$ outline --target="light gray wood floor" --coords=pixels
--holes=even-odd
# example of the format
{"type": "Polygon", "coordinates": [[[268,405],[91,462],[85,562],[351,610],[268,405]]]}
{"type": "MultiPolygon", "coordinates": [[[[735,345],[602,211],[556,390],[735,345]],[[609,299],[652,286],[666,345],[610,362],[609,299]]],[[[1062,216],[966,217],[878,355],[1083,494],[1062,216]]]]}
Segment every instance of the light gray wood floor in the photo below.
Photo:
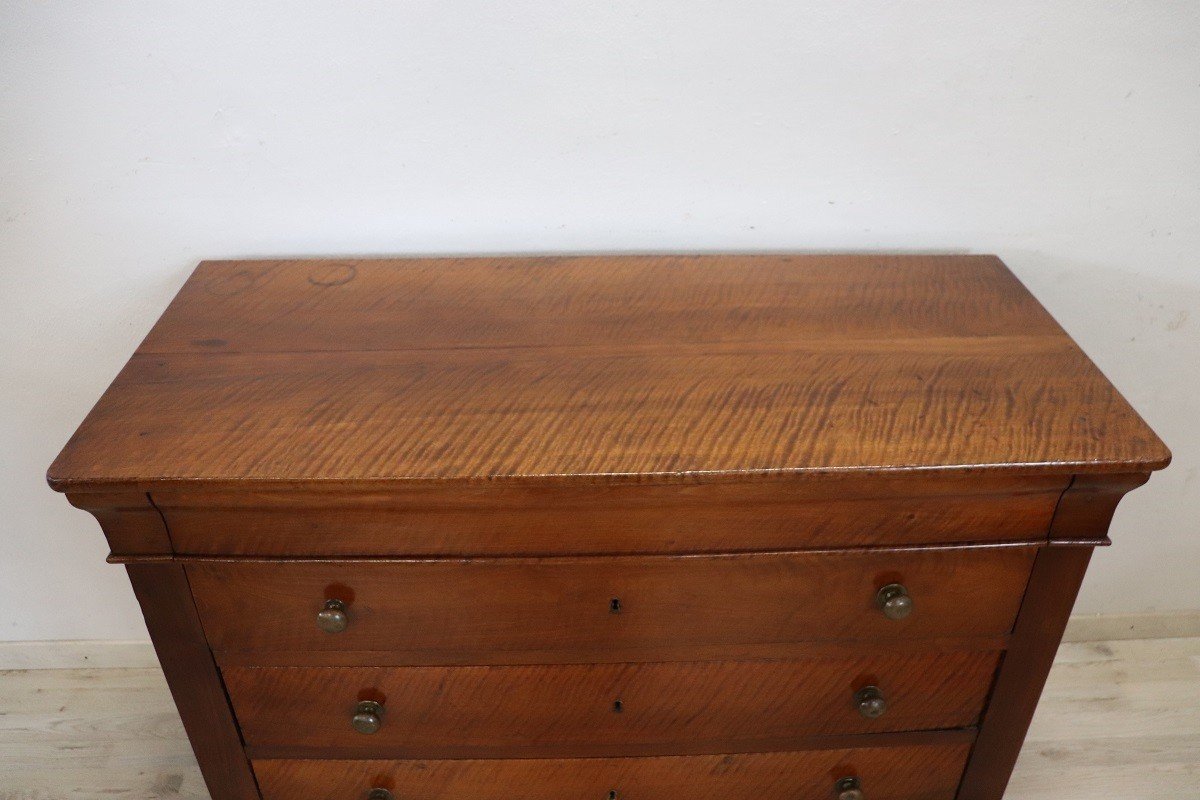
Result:
{"type": "MultiPolygon", "coordinates": [[[[1011,800],[1200,800],[1200,639],[1160,639],[1066,644],[1061,651],[1007,796],[1011,800]]],[[[206,800],[206,793],[162,677],[156,669],[61,669],[0,672],[0,800],[206,800]]]]}

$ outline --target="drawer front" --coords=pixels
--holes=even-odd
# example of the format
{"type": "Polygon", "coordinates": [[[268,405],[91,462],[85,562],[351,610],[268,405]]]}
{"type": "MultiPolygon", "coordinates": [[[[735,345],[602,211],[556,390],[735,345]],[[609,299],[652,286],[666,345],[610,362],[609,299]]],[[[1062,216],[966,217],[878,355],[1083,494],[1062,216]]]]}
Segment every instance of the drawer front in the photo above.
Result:
{"type": "Polygon", "coordinates": [[[388,562],[193,562],[186,567],[208,640],[216,651],[288,651],[301,660],[305,653],[324,651],[386,651],[413,659],[410,663],[504,663],[517,651],[529,663],[544,660],[618,661],[637,651],[642,661],[656,652],[700,647],[809,641],[1001,635],[1010,632],[1037,549],[1028,547],[721,555],[717,556],[443,560],[388,562]],[[914,606],[904,619],[889,619],[876,603],[881,588],[894,584],[905,586],[914,606]],[[332,600],[344,602],[345,630],[330,634],[318,627],[318,615],[332,600]]]}
{"type": "Polygon", "coordinates": [[[294,748],[293,757],[330,749],[368,757],[570,756],[694,752],[737,752],[793,745],[798,737],[967,727],[976,724],[1000,657],[996,651],[895,655],[880,655],[831,660],[692,662],[626,664],[347,668],[229,668],[223,674],[245,740],[251,747],[294,748]],[[356,730],[354,718],[364,698],[380,704],[369,710],[366,730],[356,730]]]}
{"type": "Polygon", "coordinates": [[[968,744],[671,757],[566,759],[373,761],[257,760],[252,763],[265,800],[342,800],[366,797],[372,788],[386,789],[398,800],[562,800],[568,798],[631,800],[791,800],[835,798],[838,780],[856,777],[866,798],[873,800],[953,800],[969,748],[968,744]]]}
{"type": "Polygon", "coordinates": [[[394,489],[377,493],[222,491],[192,489],[154,492],[154,503],[166,519],[176,551],[188,554],[283,556],[484,556],[726,552],[845,547],[1028,541],[1045,538],[1058,500],[1067,483],[1063,476],[989,476],[971,475],[864,480],[853,476],[825,476],[786,481],[666,485],[509,487],[495,484],[451,492],[394,489]]]}

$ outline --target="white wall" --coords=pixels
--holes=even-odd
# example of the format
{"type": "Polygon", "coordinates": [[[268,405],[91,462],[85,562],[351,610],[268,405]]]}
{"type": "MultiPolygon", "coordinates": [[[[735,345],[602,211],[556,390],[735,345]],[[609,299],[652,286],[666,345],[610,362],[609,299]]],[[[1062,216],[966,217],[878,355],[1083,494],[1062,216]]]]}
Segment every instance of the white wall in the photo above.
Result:
{"type": "Polygon", "coordinates": [[[1175,465],[1125,501],[1114,524],[1115,548],[1098,554],[1079,608],[1088,612],[1200,607],[1200,268],[1200,5],[1191,0],[959,2],[619,0],[440,1],[361,3],[4,2],[0,8],[0,322],[3,376],[0,392],[0,639],[143,637],[144,633],[122,570],[103,564],[106,547],[95,523],[44,486],[44,469],[192,268],[202,258],[281,255],[654,250],[958,249],[1000,253],[1175,449],[1175,465]]]}

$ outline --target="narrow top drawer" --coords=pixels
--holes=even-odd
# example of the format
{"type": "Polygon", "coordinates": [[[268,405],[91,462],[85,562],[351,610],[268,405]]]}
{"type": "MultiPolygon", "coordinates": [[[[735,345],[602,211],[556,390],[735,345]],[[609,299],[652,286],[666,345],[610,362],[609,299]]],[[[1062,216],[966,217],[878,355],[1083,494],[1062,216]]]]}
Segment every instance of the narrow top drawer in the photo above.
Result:
{"type": "Polygon", "coordinates": [[[180,554],[337,557],[545,555],[738,552],[818,548],[1030,541],[1045,538],[1057,502],[1068,482],[1064,476],[909,476],[867,480],[859,476],[837,475],[748,483],[716,483],[555,487],[490,485],[469,489],[391,489],[376,491],[158,491],[152,495],[167,524],[174,550],[180,554]]]}

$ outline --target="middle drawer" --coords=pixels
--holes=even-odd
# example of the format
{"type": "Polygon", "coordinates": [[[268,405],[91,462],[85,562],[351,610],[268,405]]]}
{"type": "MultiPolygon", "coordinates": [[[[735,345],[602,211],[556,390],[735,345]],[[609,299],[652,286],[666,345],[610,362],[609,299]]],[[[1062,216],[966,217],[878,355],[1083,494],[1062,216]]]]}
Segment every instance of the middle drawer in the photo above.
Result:
{"type": "Polygon", "coordinates": [[[286,749],[293,758],[307,749],[371,756],[414,758],[552,755],[620,755],[688,751],[736,752],[791,743],[800,737],[968,727],[976,724],[1000,656],[995,650],[904,654],[877,653],[825,659],[614,664],[356,668],[226,668],[223,676],[248,746],[286,749]]]}
{"type": "Polygon", "coordinates": [[[376,665],[544,663],[691,660],[744,657],[752,647],[837,640],[913,640],[953,637],[1002,637],[1010,632],[1036,552],[1033,546],[744,554],[724,556],[604,556],[575,558],[296,562],[192,562],[186,569],[208,640],[223,664],[296,666],[314,664],[376,665]],[[886,609],[881,601],[888,590],[905,593],[905,609],[886,609]]]}

